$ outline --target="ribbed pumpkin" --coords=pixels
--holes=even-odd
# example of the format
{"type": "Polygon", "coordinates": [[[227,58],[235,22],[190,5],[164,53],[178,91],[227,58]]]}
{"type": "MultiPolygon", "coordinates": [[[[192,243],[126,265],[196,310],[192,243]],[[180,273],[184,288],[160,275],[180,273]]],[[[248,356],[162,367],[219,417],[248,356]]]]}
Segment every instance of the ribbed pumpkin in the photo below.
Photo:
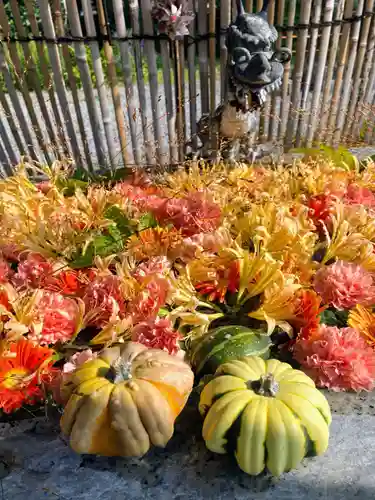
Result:
{"type": "Polygon", "coordinates": [[[275,476],[296,468],[305,456],[319,455],[325,452],[328,446],[331,414],[327,400],[308,376],[286,364],[274,359],[266,361],[258,357],[249,357],[231,361],[219,367],[214,378],[206,385],[201,394],[199,407],[200,413],[204,416],[203,435],[206,445],[211,451],[223,454],[233,449],[239,467],[245,472],[251,475],[258,475],[266,469],[275,476]]]}
{"type": "Polygon", "coordinates": [[[65,390],[69,390],[70,396],[61,419],[61,427],[64,434],[70,437],[70,446],[78,453],[112,456],[143,456],[152,445],[163,447],[167,444],[174,432],[174,421],[184,407],[192,389],[194,376],[189,366],[183,361],[161,350],[149,349],[138,343],[129,342],[121,347],[115,347],[104,350],[96,359],[86,362],[74,372],[65,390]]]}
{"type": "Polygon", "coordinates": [[[196,375],[201,376],[215,373],[216,369],[222,364],[233,359],[245,356],[256,355],[267,359],[269,355],[269,351],[271,344],[270,339],[263,330],[250,329],[242,326],[236,326],[230,325],[216,328],[210,331],[205,335],[194,341],[191,347],[189,358],[196,375]]]}

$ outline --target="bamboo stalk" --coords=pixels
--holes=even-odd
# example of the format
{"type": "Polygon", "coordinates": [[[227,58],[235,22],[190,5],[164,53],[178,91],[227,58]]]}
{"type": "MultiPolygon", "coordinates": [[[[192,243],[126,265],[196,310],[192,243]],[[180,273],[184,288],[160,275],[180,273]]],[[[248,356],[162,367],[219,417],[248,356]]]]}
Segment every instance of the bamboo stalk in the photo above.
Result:
{"type": "MultiPolygon", "coordinates": [[[[279,109],[279,100],[278,96],[275,92],[272,96],[271,108],[270,119],[270,138],[274,143],[277,139],[278,130],[280,122],[279,109]]],[[[279,0],[277,4],[276,23],[279,25],[283,25],[284,14],[285,10],[285,0],[279,0]]],[[[278,38],[276,45],[276,49],[279,50],[281,49],[282,39],[281,33],[278,38]]]]}
{"type": "MultiPolygon", "coordinates": [[[[114,104],[116,120],[120,142],[122,160],[124,166],[129,165],[132,161],[129,155],[125,123],[123,114],[121,98],[118,86],[115,62],[114,60],[112,47],[107,40],[104,43],[104,53],[107,60],[108,76],[110,87],[111,87],[112,97],[114,104]]],[[[98,16],[101,32],[104,36],[108,36],[108,29],[102,0],[97,0],[98,16]]]]}
{"type": "Polygon", "coordinates": [[[185,127],[184,126],[184,103],[183,80],[183,65],[181,61],[181,57],[180,44],[178,40],[174,40],[174,51],[175,73],[176,90],[177,108],[177,128],[178,144],[179,160],[183,161],[184,159],[185,127]]]}
{"type": "Polygon", "coordinates": [[[336,63],[336,58],[339,46],[339,42],[341,31],[341,26],[339,23],[343,18],[345,5],[346,0],[339,0],[336,6],[336,11],[333,19],[338,23],[331,29],[331,35],[329,43],[329,54],[322,101],[320,107],[321,111],[319,119],[320,123],[315,135],[316,142],[320,142],[324,136],[325,137],[327,133],[326,129],[329,117],[330,109],[330,105],[332,94],[332,89],[335,65],[336,63]]]}
{"type": "Polygon", "coordinates": [[[11,110],[7,99],[0,85],[0,101],[4,111],[1,115],[3,121],[5,116],[9,126],[11,132],[19,151],[20,156],[24,155],[26,150],[21,137],[19,133],[19,127],[14,120],[13,115],[11,110]]]}
{"type": "MultiPolygon", "coordinates": [[[[271,96],[267,94],[267,98],[261,113],[260,128],[262,132],[260,140],[266,142],[269,136],[269,132],[271,112],[271,96]]],[[[268,12],[267,16],[269,24],[273,25],[275,17],[275,3],[271,2],[268,8],[268,12]]],[[[263,4],[262,2],[262,6],[258,10],[258,11],[262,8],[263,4]]]]}
{"type": "MultiPolygon", "coordinates": [[[[43,132],[40,126],[40,122],[36,115],[33,103],[31,99],[28,87],[24,77],[21,62],[17,51],[17,47],[15,43],[8,43],[8,49],[11,59],[11,63],[14,69],[15,75],[29,116],[33,127],[37,142],[41,150],[44,154],[45,159],[47,163],[51,163],[53,158],[44,138],[43,132]]],[[[3,0],[0,0],[0,23],[4,37],[10,37],[10,27],[5,10],[3,0]]],[[[7,58],[6,53],[3,46],[3,52],[5,59],[7,58]]]]}
{"type": "MultiPolygon", "coordinates": [[[[152,40],[145,40],[144,43],[145,51],[148,64],[149,74],[149,86],[151,99],[153,122],[154,135],[156,144],[156,159],[160,165],[164,165],[166,160],[165,155],[161,127],[161,120],[160,99],[156,58],[154,43],[152,40]]],[[[149,36],[154,34],[151,13],[151,0],[141,0],[141,11],[143,23],[143,33],[149,36]]]]}
{"type": "MultiPolygon", "coordinates": [[[[81,103],[74,74],[71,56],[68,45],[63,43],[61,47],[67,73],[71,93],[73,98],[74,106],[74,110],[76,115],[85,154],[88,170],[93,171],[92,157],[89,149],[85,126],[81,109],[81,103]]],[[[60,0],[52,0],[51,6],[53,15],[52,22],[54,21],[56,34],[63,37],[65,33],[64,24],[60,8],[60,0]]],[[[66,96],[66,90],[64,86],[65,94],[66,96]]]]}
{"type": "MultiPolygon", "coordinates": [[[[148,123],[147,113],[145,111],[148,106],[146,95],[145,85],[143,71],[143,63],[141,51],[140,42],[135,41],[134,44],[135,70],[136,68],[138,95],[139,97],[139,109],[141,117],[145,146],[146,158],[148,164],[155,164],[155,148],[154,141],[152,140],[150,127],[148,123]]],[[[140,35],[139,17],[139,11],[140,9],[138,0],[129,0],[129,8],[133,33],[136,37],[140,35]]]]}
{"type": "Polygon", "coordinates": [[[251,0],[246,0],[245,3],[245,8],[246,12],[251,13],[253,10],[253,1],[251,0]]]}
{"type": "MultiPolygon", "coordinates": [[[[57,46],[53,44],[48,44],[48,51],[53,74],[56,91],[64,118],[72,148],[73,157],[77,165],[82,165],[82,159],[70,110],[63,78],[60,59],[57,46]]],[[[40,10],[40,14],[42,22],[44,35],[49,38],[55,38],[55,34],[50,7],[47,0],[37,0],[40,10]]]]}
{"type": "MultiPolygon", "coordinates": [[[[132,77],[132,70],[130,54],[131,54],[129,42],[125,41],[120,41],[120,48],[125,87],[126,91],[128,118],[134,158],[136,162],[139,166],[142,162],[142,158],[141,149],[138,144],[139,138],[139,134],[137,124],[137,120],[133,117],[137,117],[137,104],[132,77]]],[[[113,0],[113,5],[116,28],[119,37],[127,37],[127,32],[124,15],[123,4],[122,0],[113,0]]]]}
{"type": "MultiPolygon", "coordinates": [[[[314,69],[314,62],[316,59],[316,53],[318,41],[319,28],[311,28],[308,55],[308,62],[303,82],[301,106],[301,111],[297,127],[296,142],[297,148],[299,145],[300,147],[306,133],[306,124],[311,116],[311,109],[309,114],[307,109],[308,105],[308,100],[310,93],[311,82],[314,69]]],[[[315,0],[314,4],[314,8],[312,16],[312,22],[315,24],[319,24],[322,11],[322,0],[315,0]]],[[[328,2],[325,0],[325,6],[328,2]]],[[[321,62],[320,58],[318,62],[321,62]]]]}
{"type": "MultiPolygon", "coordinates": [[[[27,42],[22,42],[21,44],[25,57],[28,74],[32,84],[33,89],[35,92],[46,126],[47,132],[54,149],[55,154],[59,155],[59,140],[50,117],[48,109],[42,91],[37,73],[34,59],[27,42]]],[[[16,29],[18,33],[21,37],[26,37],[27,33],[22,22],[18,4],[18,0],[10,0],[10,4],[16,29]]]]}
{"type": "MultiPolygon", "coordinates": [[[[216,105],[216,39],[211,36],[209,40],[209,48],[210,70],[210,104],[211,114],[215,113],[216,105]]],[[[216,0],[210,0],[209,9],[209,31],[212,35],[216,30],[216,0]]]]}
{"type": "MultiPolygon", "coordinates": [[[[22,130],[23,136],[28,150],[31,158],[35,161],[39,160],[38,159],[38,155],[35,149],[29,127],[23,112],[22,106],[19,99],[18,95],[13,83],[12,78],[10,74],[7,66],[4,52],[3,47],[3,43],[0,43],[0,70],[3,74],[4,79],[7,90],[14,110],[20,125],[19,129],[22,130]]],[[[22,147],[21,154],[25,149],[22,147]]],[[[3,99],[6,101],[6,98],[3,99]]]]}
{"type": "MultiPolygon", "coordinates": [[[[333,137],[340,97],[342,89],[343,78],[347,61],[349,42],[349,38],[351,26],[348,22],[343,27],[340,40],[339,53],[337,61],[337,67],[335,83],[333,94],[331,102],[332,102],[330,109],[328,123],[327,137],[326,142],[331,143],[333,137]]],[[[347,0],[345,7],[344,14],[345,18],[351,17],[353,12],[353,0],[347,0]]]]}
{"type": "Polygon", "coordinates": [[[226,71],[228,52],[226,44],[226,36],[224,31],[227,30],[230,23],[230,0],[221,0],[220,9],[220,21],[222,33],[220,39],[220,50],[221,72],[221,101],[224,101],[226,92],[226,71]]]}
{"type": "MultiPolygon", "coordinates": [[[[12,147],[8,133],[3,123],[3,120],[0,120],[0,135],[2,142],[3,143],[7,154],[9,158],[9,162],[14,165],[18,164],[17,158],[14,152],[14,148],[12,147]]],[[[9,167],[8,175],[12,175],[12,170],[10,166],[9,167]]],[[[4,166],[6,172],[8,167],[4,166]]]]}
{"type": "MultiPolygon", "coordinates": [[[[279,138],[284,139],[286,134],[288,119],[288,113],[290,108],[291,102],[289,95],[289,83],[291,68],[292,63],[290,62],[285,65],[284,70],[283,80],[281,94],[281,100],[280,117],[281,117],[279,133],[279,138]]],[[[295,17],[296,13],[296,8],[297,0],[289,0],[288,19],[288,27],[294,26],[295,17]]],[[[287,35],[287,41],[286,46],[289,50],[293,50],[293,37],[294,33],[292,30],[288,30],[287,35]]]]}
{"type": "MultiPolygon", "coordinates": [[[[83,42],[74,42],[73,46],[75,51],[76,59],[80,74],[84,94],[96,150],[99,165],[104,168],[107,164],[105,148],[103,142],[101,122],[95,99],[89,66],[88,65],[85,46],[83,42]]],[[[76,0],[66,0],[66,3],[68,18],[72,35],[78,37],[82,37],[83,35],[76,0]]]]}
{"type": "Polygon", "coordinates": [[[364,121],[368,115],[369,109],[365,99],[367,87],[373,73],[375,78],[375,61],[374,57],[375,41],[375,17],[372,20],[369,37],[367,42],[365,62],[364,63],[358,99],[358,104],[352,126],[352,135],[359,135],[363,125],[364,121]]]}
{"type": "MultiPolygon", "coordinates": [[[[360,19],[357,19],[353,24],[351,31],[350,49],[348,55],[348,60],[343,85],[343,91],[339,107],[339,111],[337,115],[336,125],[333,140],[334,144],[338,144],[340,140],[344,125],[347,118],[347,110],[353,82],[353,75],[355,66],[362,23],[360,19]]],[[[364,10],[365,0],[359,0],[356,11],[356,16],[360,17],[364,10]]]]}
{"type": "MultiPolygon", "coordinates": [[[[347,137],[353,130],[355,122],[353,119],[356,109],[360,108],[359,95],[360,97],[360,90],[362,83],[362,77],[366,55],[370,60],[369,47],[369,37],[371,22],[371,17],[363,18],[359,44],[353,80],[353,87],[349,102],[349,106],[343,131],[344,137],[347,137]]],[[[367,0],[364,10],[366,12],[370,12],[374,9],[375,0],[367,0]]]]}
{"type": "MultiPolygon", "coordinates": [[[[287,130],[287,136],[286,140],[287,146],[291,146],[294,142],[295,129],[298,122],[300,110],[301,88],[302,80],[304,72],[304,66],[305,62],[308,37],[308,29],[302,28],[298,35],[295,66],[293,73],[293,80],[291,100],[291,111],[290,109],[287,130]]],[[[306,25],[309,23],[311,11],[312,2],[301,2],[300,24],[306,25]]]]}
{"type": "Polygon", "coordinates": [[[174,165],[178,162],[177,138],[176,135],[176,113],[173,102],[171,71],[170,56],[170,46],[168,40],[161,40],[161,55],[163,63],[163,77],[167,117],[167,122],[169,142],[169,150],[170,158],[169,162],[174,165]]]}
{"type": "Polygon", "coordinates": [[[363,93],[361,110],[358,110],[359,114],[360,114],[358,122],[358,129],[357,133],[360,134],[363,128],[369,120],[369,116],[373,113],[371,105],[372,99],[371,97],[373,89],[375,88],[375,61],[374,57],[375,39],[375,18],[373,22],[372,34],[369,55],[369,59],[371,58],[367,66],[367,70],[368,72],[366,80],[363,84],[362,93],[363,93]]]}
{"type": "MultiPolygon", "coordinates": [[[[112,169],[115,169],[115,158],[117,153],[113,138],[112,117],[110,111],[110,100],[109,102],[107,91],[98,42],[92,40],[89,44],[92,57],[94,73],[95,71],[96,82],[103,124],[106,137],[107,145],[112,169]]],[[[84,2],[83,5],[84,19],[87,35],[90,37],[96,37],[96,32],[91,4],[90,2],[84,2]]]]}
{"type": "MultiPolygon", "coordinates": [[[[209,72],[208,49],[206,40],[203,40],[198,43],[198,52],[200,76],[201,110],[202,114],[209,114],[210,109],[209,102],[209,72]]],[[[207,10],[207,1],[200,1],[198,4],[198,31],[199,35],[206,35],[208,27],[207,10]]]]}
{"type": "Polygon", "coordinates": [[[320,44],[319,58],[317,68],[317,73],[315,77],[314,87],[311,105],[311,111],[308,123],[309,124],[306,136],[307,147],[311,147],[314,135],[317,125],[319,101],[321,97],[321,94],[329,47],[331,36],[331,23],[333,16],[335,4],[335,0],[326,0],[324,7],[324,11],[323,20],[326,25],[323,29],[320,44]]]}
{"type": "Polygon", "coordinates": [[[9,159],[8,158],[5,150],[3,147],[1,139],[1,134],[0,137],[0,177],[2,177],[11,176],[13,172],[11,167],[9,163],[9,159]]]}
{"type": "Polygon", "coordinates": [[[257,8],[256,6],[257,12],[260,12],[263,6],[264,0],[257,0],[257,8]]]}
{"type": "MultiPolygon", "coordinates": [[[[194,154],[198,148],[197,139],[197,109],[196,104],[197,94],[196,73],[195,64],[196,48],[195,43],[191,43],[188,47],[188,64],[189,86],[189,97],[190,119],[190,123],[191,147],[194,154]]],[[[195,37],[195,25],[194,21],[189,25],[189,30],[190,36],[195,37]]],[[[189,11],[194,12],[193,0],[189,0],[189,11]]]]}
{"type": "MultiPolygon", "coordinates": [[[[38,54],[40,67],[43,80],[44,89],[48,92],[49,101],[51,105],[57,128],[57,134],[65,156],[70,156],[69,145],[66,137],[60,110],[59,109],[57,103],[55,91],[53,85],[53,81],[44,49],[45,46],[41,43],[36,43],[36,47],[38,54]]],[[[35,15],[34,3],[33,0],[25,0],[25,5],[32,35],[36,37],[40,35],[38,26],[35,15]]]]}

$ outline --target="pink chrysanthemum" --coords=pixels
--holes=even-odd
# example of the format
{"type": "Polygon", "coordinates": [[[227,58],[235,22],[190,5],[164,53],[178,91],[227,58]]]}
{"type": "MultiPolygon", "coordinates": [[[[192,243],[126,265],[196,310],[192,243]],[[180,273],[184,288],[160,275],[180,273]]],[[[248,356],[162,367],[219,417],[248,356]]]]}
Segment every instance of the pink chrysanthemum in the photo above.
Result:
{"type": "Polygon", "coordinates": [[[171,267],[171,262],[167,257],[163,256],[155,256],[157,257],[152,257],[146,261],[145,261],[138,265],[136,269],[133,274],[134,278],[141,282],[149,276],[156,274],[166,274],[170,271],[171,267]]]}
{"type": "Polygon", "coordinates": [[[121,279],[117,276],[109,275],[107,276],[99,276],[87,286],[83,299],[85,304],[86,312],[90,317],[89,323],[93,326],[103,327],[110,321],[124,316],[125,308],[123,295],[121,289],[121,279]]]}
{"type": "Polygon", "coordinates": [[[362,205],[368,207],[375,207],[375,197],[373,192],[366,188],[357,185],[353,183],[348,185],[344,198],[345,203],[351,205],[362,205]]]}
{"type": "Polygon", "coordinates": [[[364,390],[371,391],[375,385],[375,354],[372,348],[366,343],[357,330],[350,328],[340,328],[322,325],[318,331],[309,339],[298,339],[293,349],[295,359],[300,363],[304,371],[314,380],[318,387],[325,387],[335,391],[349,390],[358,391],[364,390]]]}
{"type": "Polygon", "coordinates": [[[165,304],[170,288],[169,281],[160,275],[155,275],[152,279],[152,281],[145,283],[143,288],[129,304],[128,311],[132,318],[134,324],[141,322],[147,321],[151,319],[155,319],[161,307],[165,304]]]}
{"type": "Polygon", "coordinates": [[[29,253],[25,259],[21,261],[18,267],[17,272],[13,277],[12,282],[15,287],[19,289],[23,289],[28,287],[33,288],[43,288],[52,277],[53,273],[53,268],[52,264],[39,254],[33,253],[29,253]]]}
{"type": "Polygon", "coordinates": [[[358,304],[366,306],[371,305],[375,303],[375,287],[372,275],[361,266],[353,263],[342,261],[338,261],[329,266],[321,268],[316,274],[314,281],[314,288],[322,298],[324,303],[331,305],[338,309],[349,309],[358,304]]]}
{"type": "Polygon", "coordinates": [[[40,294],[35,304],[34,315],[34,320],[29,333],[28,338],[36,342],[41,345],[49,345],[58,342],[66,342],[70,340],[76,331],[80,320],[80,310],[78,304],[74,299],[66,297],[58,293],[52,292],[45,290],[40,290],[40,294]]]}
{"type": "Polygon", "coordinates": [[[182,338],[178,332],[173,329],[170,321],[164,318],[158,318],[137,324],[134,328],[132,334],[132,340],[140,343],[150,348],[154,348],[164,350],[173,355],[177,354],[180,349],[178,343],[178,341],[182,338]]]}
{"type": "Polygon", "coordinates": [[[8,264],[0,255],[0,284],[2,283],[6,283],[9,279],[12,273],[10,266],[8,264]]]}

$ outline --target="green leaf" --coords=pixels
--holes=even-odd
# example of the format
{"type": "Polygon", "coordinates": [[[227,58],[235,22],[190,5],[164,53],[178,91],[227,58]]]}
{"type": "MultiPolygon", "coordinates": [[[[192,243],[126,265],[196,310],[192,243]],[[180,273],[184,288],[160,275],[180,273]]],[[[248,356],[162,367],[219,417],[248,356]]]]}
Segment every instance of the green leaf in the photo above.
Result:
{"type": "Polygon", "coordinates": [[[56,187],[66,196],[73,196],[77,189],[81,189],[84,193],[86,191],[88,186],[88,182],[80,181],[82,180],[72,179],[67,179],[61,178],[56,180],[56,187]]]}
{"type": "Polygon", "coordinates": [[[150,228],[154,228],[158,226],[158,223],[153,214],[149,212],[147,212],[141,216],[138,222],[138,226],[137,228],[139,232],[150,228]]]}
{"type": "Polygon", "coordinates": [[[342,328],[347,326],[347,322],[349,311],[345,310],[329,309],[325,309],[320,315],[321,323],[330,326],[334,326],[342,328]]]}
{"type": "Polygon", "coordinates": [[[108,234],[100,234],[94,237],[86,249],[85,253],[77,255],[69,265],[73,268],[81,268],[90,267],[93,263],[96,256],[104,257],[123,251],[123,238],[121,233],[117,227],[114,225],[107,228],[108,234]]]}
{"type": "Polygon", "coordinates": [[[169,313],[169,311],[168,310],[164,308],[160,308],[158,312],[158,316],[162,318],[167,316],[169,313]]]}
{"type": "Polygon", "coordinates": [[[123,237],[128,238],[135,232],[132,226],[132,221],[130,220],[122,209],[115,205],[113,205],[106,209],[104,216],[108,219],[114,221],[118,229],[123,237]]]}

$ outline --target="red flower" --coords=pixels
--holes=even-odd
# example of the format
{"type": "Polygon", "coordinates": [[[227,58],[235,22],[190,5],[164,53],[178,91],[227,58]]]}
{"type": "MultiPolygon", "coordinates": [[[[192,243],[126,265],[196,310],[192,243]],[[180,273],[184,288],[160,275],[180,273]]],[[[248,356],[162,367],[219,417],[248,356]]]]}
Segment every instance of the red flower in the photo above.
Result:
{"type": "Polygon", "coordinates": [[[35,305],[34,314],[34,321],[29,334],[29,339],[37,342],[42,345],[49,344],[53,344],[59,341],[64,342],[68,342],[77,330],[80,317],[80,312],[78,304],[74,299],[66,297],[58,293],[52,292],[45,290],[40,290],[40,294],[35,305]]]}
{"type": "Polygon", "coordinates": [[[308,339],[298,338],[293,350],[295,359],[300,363],[304,371],[314,380],[318,387],[326,387],[334,391],[349,390],[359,391],[363,390],[370,391],[375,387],[375,354],[373,350],[360,335],[358,331],[352,328],[339,328],[322,325],[314,335],[308,339]]]}
{"type": "Polygon", "coordinates": [[[234,293],[238,292],[240,279],[240,266],[238,261],[233,261],[227,269],[221,269],[217,271],[217,280],[202,282],[195,285],[195,289],[201,294],[207,296],[207,299],[212,302],[217,301],[223,303],[225,300],[225,296],[227,292],[234,293]]]}
{"type": "Polygon", "coordinates": [[[12,279],[12,282],[16,288],[25,288],[29,287],[34,288],[43,288],[53,276],[53,268],[52,264],[39,254],[33,253],[29,253],[25,259],[18,266],[17,272],[12,279]]]}
{"type": "Polygon", "coordinates": [[[49,358],[53,355],[53,351],[47,348],[36,346],[23,338],[17,342],[11,344],[9,349],[11,357],[0,357],[0,408],[6,413],[10,413],[22,407],[23,404],[31,405],[43,400],[45,396],[40,384],[42,374],[48,372],[51,368],[51,363],[48,363],[49,358]]]}
{"type": "Polygon", "coordinates": [[[121,279],[117,276],[109,275],[107,276],[99,276],[87,286],[83,298],[86,308],[86,313],[91,313],[90,323],[92,326],[103,327],[112,319],[119,317],[123,317],[125,312],[125,308],[123,295],[121,291],[121,279]]]}
{"type": "Polygon", "coordinates": [[[0,284],[8,282],[9,279],[12,273],[12,271],[10,267],[6,261],[0,256],[0,284]]]}
{"type": "Polygon", "coordinates": [[[351,205],[362,205],[368,207],[375,207],[375,197],[372,191],[366,188],[357,185],[353,183],[348,185],[344,198],[345,203],[351,205]]]}
{"type": "Polygon", "coordinates": [[[173,355],[177,353],[180,349],[178,343],[178,341],[182,338],[180,334],[172,328],[172,326],[169,320],[162,318],[158,318],[140,323],[134,327],[132,334],[132,340],[141,343],[150,348],[154,348],[164,350],[173,355]]]}
{"type": "Polygon", "coordinates": [[[133,274],[133,276],[137,281],[142,282],[146,278],[152,275],[157,274],[165,274],[169,272],[171,268],[171,263],[166,256],[155,256],[157,257],[152,257],[138,265],[136,269],[133,274]]]}
{"type": "Polygon", "coordinates": [[[330,225],[331,218],[331,214],[333,202],[333,197],[330,195],[321,194],[312,197],[308,200],[309,214],[315,225],[319,230],[324,222],[326,226],[330,225]]]}
{"type": "Polygon", "coordinates": [[[156,275],[152,277],[152,281],[145,283],[143,288],[139,294],[129,303],[128,308],[129,313],[132,317],[134,324],[156,318],[159,311],[162,306],[165,305],[170,288],[169,281],[160,275],[156,275]]]}

